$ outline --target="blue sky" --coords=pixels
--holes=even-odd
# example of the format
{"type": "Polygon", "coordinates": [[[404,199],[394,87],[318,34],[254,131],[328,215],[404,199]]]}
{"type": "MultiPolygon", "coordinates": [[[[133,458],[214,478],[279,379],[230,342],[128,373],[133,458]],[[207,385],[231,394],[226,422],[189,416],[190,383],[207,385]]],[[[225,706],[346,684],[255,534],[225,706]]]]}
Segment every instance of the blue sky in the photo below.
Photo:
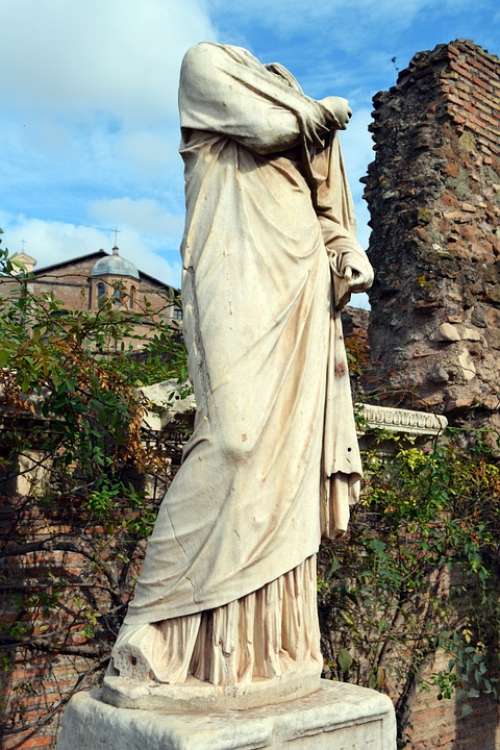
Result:
{"type": "Polygon", "coordinates": [[[394,84],[397,68],[404,68],[415,53],[458,37],[466,37],[497,53],[500,13],[494,0],[149,0],[0,0],[0,27],[4,31],[0,48],[0,225],[5,230],[4,243],[13,251],[22,247],[37,259],[40,266],[113,245],[112,227],[118,227],[121,252],[145,271],[176,285],[180,277],[179,246],[183,224],[182,164],[178,156],[177,81],[180,62],[186,49],[200,40],[214,40],[246,46],[265,62],[280,61],[294,73],[310,96],[340,95],[349,99],[355,114],[343,141],[358,217],[360,238],[365,247],[368,241],[367,213],[359,180],[373,156],[368,129],[373,94],[394,84]]]}

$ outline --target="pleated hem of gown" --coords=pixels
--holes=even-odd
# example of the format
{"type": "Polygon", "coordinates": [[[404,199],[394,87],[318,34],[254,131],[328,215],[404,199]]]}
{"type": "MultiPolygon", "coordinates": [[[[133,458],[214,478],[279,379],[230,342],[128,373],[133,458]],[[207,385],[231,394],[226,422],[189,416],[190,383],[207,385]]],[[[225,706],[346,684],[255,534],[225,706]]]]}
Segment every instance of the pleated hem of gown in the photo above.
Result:
{"type": "Polygon", "coordinates": [[[304,665],[316,665],[320,674],[322,665],[316,595],[316,555],[312,555],[298,566],[254,592],[221,607],[156,623],[137,626],[123,625],[112,653],[113,665],[122,676],[132,679],[144,679],[149,670],[150,677],[162,683],[183,683],[189,676],[217,685],[224,685],[249,682],[258,678],[274,678],[299,669],[304,665]]]}

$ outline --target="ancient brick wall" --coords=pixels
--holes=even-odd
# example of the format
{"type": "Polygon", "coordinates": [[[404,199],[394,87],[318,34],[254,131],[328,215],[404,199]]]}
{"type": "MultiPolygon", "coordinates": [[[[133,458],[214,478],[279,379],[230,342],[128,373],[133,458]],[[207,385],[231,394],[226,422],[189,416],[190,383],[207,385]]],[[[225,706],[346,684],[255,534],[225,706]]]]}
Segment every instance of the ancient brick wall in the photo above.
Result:
{"type": "MultiPolygon", "coordinates": [[[[370,258],[377,274],[370,298],[372,308],[369,329],[371,367],[364,384],[372,399],[444,413],[453,424],[466,420],[499,428],[498,368],[500,341],[498,216],[499,164],[499,60],[469,41],[459,40],[416,55],[391,89],[375,95],[372,129],[376,157],[364,179],[371,218],[370,258]]],[[[471,700],[472,714],[465,716],[459,700],[438,700],[437,691],[417,692],[411,703],[409,750],[494,750],[497,745],[495,706],[484,698],[471,700]]],[[[440,668],[439,660],[429,667],[429,674],[440,668]]]]}
{"type": "MultiPolygon", "coordinates": [[[[95,686],[102,675],[136,574],[144,553],[145,543],[130,544],[117,533],[90,523],[80,516],[74,498],[68,498],[67,508],[61,498],[55,504],[19,496],[0,496],[0,640],[2,644],[0,655],[0,750],[40,750],[55,747],[55,739],[64,706],[75,692],[95,686]],[[131,555],[131,564],[124,562],[124,555],[131,555]]],[[[131,513],[124,507],[124,518],[131,513]]]]}
{"type": "MultiPolygon", "coordinates": [[[[143,475],[132,469],[122,477],[147,493],[147,504],[139,510],[132,508],[129,500],[117,498],[117,503],[98,524],[96,516],[88,511],[88,499],[72,494],[65,496],[47,493],[25,495],[8,491],[2,483],[2,466],[0,461],[0,750],[40,750],[55,747],[55,739],[63,708],[74,692],[96,686],[104,670],[144,554],[146,541],[126,524],[156,513],[162,494],[179,468],[184,440],[191,421],[180,416],[160,436],[170,461],[163,472],[143,475]]],[[[26,427],[27,434],[41,436],[32,419],[26,427]]],[[[147,431],[144,435],[150,442],[155,438],[147,431]]]]}
{"type": "Polygon", "coordinates": [[[412,405],[445,413],[453,422],[465,416],[492,424],[498,419],[498,360],[500,344],[500,309],[498,223],[499,59],[468,41],[459,40],[416,55],[392,89],[374,96],[373,133],[377,158],[369,167],[365,193],[371,213],[370,257],[377,274],[371,294],[370,344],[376,373],[368,385],[379,397],[395,405],[412,405]]]}
{"type": "MultiPolygon", "coordinates": [[[[467,704],[455,698],[438,700],[436,689],[425,691],[420,689],[412,696],[409,725],[407,732],[408,741],[405,750],[498,750],[500,737],[498,733],[498,715],[496,702],[485,696],[478,698],[467,698],[467,704]]],[[[450,656],[440,651],[435,661],[429,668],[426,674],[428,679],[434,671],[446,668],[450,656]]]]}
{"type": "Polygon", "coordinates": [[[46,274],[40,274],[29,286],[29,291],[37,295],[48,294],[50,293],[57,297],[64,306],[69,309],[88,310],[90,300],[88,278],[95,262],[95,258],[77,261],[67,267],[57,268],[46,274]]]}
{"type": "Polygon", "coordinates": [[[84,628],[77,612],[89,602],[76,601],[76,592],[81,588],[81,581],[86,581],[92,586],[91,600],[98,595],[98,583],[83,555],[78,550],[77,533],[69,534],[72,523],[63,518],[57,518],[24,496],[0,497],[0,586],[2,593],[0,604],[0,636],[2,643],[2,657],[0,673],[0,749],[5,750],[37,750],[53,747],[61,707],[74,690],[83,684],[90,685],[101,655],[93,643],[88,645],[82,633],[84,628]],[[57,601],[58,588],[62,591],[61,601],[57,601]],[[54,637],[59,641],[58,647],[53,648],[54,637]]]}

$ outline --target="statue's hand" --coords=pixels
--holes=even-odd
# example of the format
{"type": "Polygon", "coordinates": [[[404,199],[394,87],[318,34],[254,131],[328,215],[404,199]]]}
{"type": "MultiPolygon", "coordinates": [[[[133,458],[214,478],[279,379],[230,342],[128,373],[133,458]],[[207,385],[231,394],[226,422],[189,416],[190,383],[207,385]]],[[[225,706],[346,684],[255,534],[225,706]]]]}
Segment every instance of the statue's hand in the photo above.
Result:
{"type": "Polygon", "coordinates": [[[330,96],[319,100],[321,104],[327,108],[332,113],[339,124],[340,129],[345,129],[352,116],[352,112],[348,100],[342,97],[330,96]]]}
{"type": "Polygon", "coordinates": [[[348,283],[350,291],[354,293],[361,292],[371,287],[374,277],[373,269],[368,259],[365,254],[349,252],[342,256],[341,274],[348,283]]]}
{"type": "Polygon", "coordinates": [[[344,277],[349,284],[350,291],[353,293],[357,293],[362,292],[371,287],[373,280],[373,273],[367,273],[364,271],[359,271],[349,266],[347,266],[344,272],[344,277]]]}

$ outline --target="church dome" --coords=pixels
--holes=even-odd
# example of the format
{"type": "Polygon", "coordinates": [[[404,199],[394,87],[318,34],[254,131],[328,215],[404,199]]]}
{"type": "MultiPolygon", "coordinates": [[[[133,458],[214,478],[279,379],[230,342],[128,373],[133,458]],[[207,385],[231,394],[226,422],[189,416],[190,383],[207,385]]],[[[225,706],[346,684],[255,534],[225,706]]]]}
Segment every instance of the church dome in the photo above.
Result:
{"type": "Polygon", "coordinates": [[[139,279],[139,274],[138,270],[133,263],[120,256],[118,249],[115,245],[112,251],[112,255],[99,259],[93,267],[90,273],[91,277],[106,275],[123,276],[139,279]]]}

